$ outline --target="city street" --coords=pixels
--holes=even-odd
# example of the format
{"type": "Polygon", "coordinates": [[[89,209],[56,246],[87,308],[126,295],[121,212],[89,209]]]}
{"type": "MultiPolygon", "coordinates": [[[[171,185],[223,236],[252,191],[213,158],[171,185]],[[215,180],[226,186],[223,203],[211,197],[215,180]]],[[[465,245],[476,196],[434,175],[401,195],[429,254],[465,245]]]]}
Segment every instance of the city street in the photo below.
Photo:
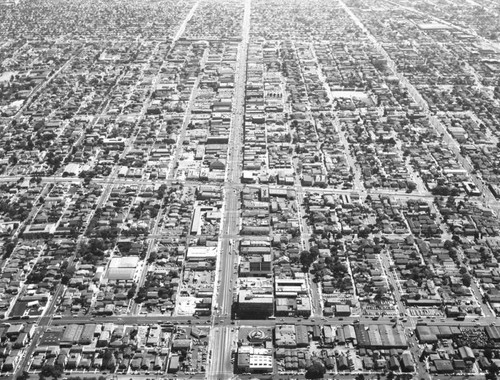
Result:
{"type": "MultiPolygon", "coordinates": [[[[232,313],[233,297],[233,290],[236,285],[237,275],[234,271],[234,267],[237,256],[232,250],[233,241],[230,236],[239,234],[239,201],[238,193],[230,186],[224,186],[224,200],[223,219],[221,224],[220,251],[217,265],[218,271],[216,275],[217,283],[217,295],[215,305],[212,311],[215,317],[230,318],[232,313]]],[[[250,26],[250,18],[251,0],[245,0],[245,4],[242,28],[242,40],[239,46],[235,84],[235,92],[233,100],[229,150],[229,160],[226,172],[226,183],[230,185],[234,183],[239,183],[241,174],[240,166],[245,115],[245,95],[247,60],[250,26]]],[[[231,332],[230,324],[216,327],[212,325],[210,346],[211,359],[209,363],[207,374],[209,380],[232,378],[233,374],[231,362],[231,332]]]]}

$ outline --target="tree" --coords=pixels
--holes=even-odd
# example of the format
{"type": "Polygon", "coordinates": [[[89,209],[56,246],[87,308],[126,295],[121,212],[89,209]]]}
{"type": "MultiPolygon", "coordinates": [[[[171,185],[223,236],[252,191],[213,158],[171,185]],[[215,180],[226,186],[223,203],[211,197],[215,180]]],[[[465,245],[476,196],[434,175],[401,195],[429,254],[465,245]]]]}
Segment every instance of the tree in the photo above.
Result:
{"type": "Polygon", "coordinates": [[[308,267],[314,262],[314,258],[312,254],[309,251],[305,250],[300,253],[300,261],[302,265],[306,268],[310,268],[308,267]]]}
{"type": "Polygon", "coordinates": [[[61,367],[57,366],[49,365],[44,365],[41,370],[39,376],[41,380],[46,378],[48,377],[52,377],[53,379],[57,379],[61,376],[63,372],[61,367]]]}
{"type": "Polygon", "coordinates": [[[358,232],[358,237],[360,238],[367,239],[370,233],[370,229],[365,226],[361,228],[360,229],[358,232]]]}
{"type": "Polygon", "coordinates": [[[323,378],[324,373],[325,374],[326,370],[322,363],[315,361],[307,370],[305,376],[306,379],[318,379],[323,378]]]}
{"type": "Polygon", "coordinates": [[[179,276],[179,274],[177,270],[172,269],[172,270],[169,271],[168,276],[172,278],[178,278],[179,276]]]}
{"type": "Polygon", "coordinates": [[[484,351],[484,356],[489,360],[491,360],[493,357],[493,350],[490,348],[486,348],[484,351]]]}
{"type": "Polygon", "coordinates": [[[146,299],[147,295],[147,290],[145,287],[141,287],[138,292],[135,301],[137,303],[141,303],[146,299]]]}
{"type": "Polygon", "coordinates": [[[128,291],[127,294],[127,299],[132,299],[134,296],[136,292],[137,285],[134,282],[132,286],[128,291]]]}
{"type": "Polygon", "coordinates": [[[29,378],[29,372],[25,371],[24,370],[22,374],[18,376],[16,380],[28,380],[29,378]]]}
{"type": "Polygon", "coordinates": [[[9,163],[14,166],[15,165],[17,164],[18,160],[18,158],[16,154],[14,153],[9,159],[9,163]]]}
{"type": "Polygon", "coordinates": [[[5,259],[9,257],[10,257],[15,248],[17,243],[17,239],[15,239],[7,242],[5,245],[3,258],[5,259]]]}
{"type": "Polygon", "coordinates": [[[410,193],[414,191],[415,189],[416,191],[417,185],[415,183],[410,181],[410,182],[407,183],[407,188],[410,193]]]}
{"type": "Polygon", "coordinates": [[[107,350],[104,352],[103,359],[103,363],[102,367],[103,369],[107,369],[113,371],[114,371],[116,364],[116,362],[113,354],[113,350],[107,350]]]}
{"type": "Polygon", "coordinates": [[[319,248],[316,246],[312,246],[310,249],[310,253],[313,257],[315,260],[319,255],[319,248]]]}
{"type": "Polygon", "coordinates": [[[166,299],[171,297],[173,293],[173,292],[170,288],[162,287],[158,289],[158,297],[162,299],[166,299]]]}
{"type": "Polygon", "coordinates": [[[381,288],[379,288],[376,293],[374,297],[374,301],[380,302],[386,298],[385,291],[381,288]]]}
{"type": "Polygon", "coordinates": [[[454,247],[454,242],[450,240],[446,240],[444,243],[444,248],[448,250],[449,250],[454,247]]]}
{"type": "Polygon", "coordinates": [[[69,266],[67,261],[65,261],[62,265],[60,271],[64,273],[62,277],[61,282],[63,285],[67,285],[76,272],[76,267],[73,265],[69,266]]]}
{"type": "Polygon", "coordinates": [[[487,380],[497,380],[497,376],[499,372],[500,369],[496,363],[492,363],[488,370],[488,371],[485,377],[486,379],[487,380]]]}
{"type": "Polygon", "coordinates": [[[467,287],[470,287],[471,285],[471,276],[467,273],[465,273],[462,278],[463,285],[467,287]]]}
{"type": "Polygon", "coordinates": [[[158,256],[156,252],[152,251],[154,252],[151,252],[148,259],[148,263],[152,264],[153,263],[156,261],[157,257],[158,256]]]}
{"type": "Polygon", "coordinates": [[[162,199],[165,197],[166,189],[167,191],[167,186],[164,184],[163,184],[159,187],[157,195],[157,199],[161,200],[162,199]]]}

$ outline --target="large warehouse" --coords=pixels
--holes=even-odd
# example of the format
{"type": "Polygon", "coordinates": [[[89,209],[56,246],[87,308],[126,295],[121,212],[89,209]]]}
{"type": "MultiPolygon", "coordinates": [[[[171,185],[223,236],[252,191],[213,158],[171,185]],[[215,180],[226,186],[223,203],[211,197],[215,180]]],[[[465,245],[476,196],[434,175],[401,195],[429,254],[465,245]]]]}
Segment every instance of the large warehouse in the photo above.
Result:
{"type": "Polygon", "coordinates": [[[127,256],[125,257],[117,257],[111,259],[107,276],[108,280],[116,281],[117,280],[133,280],[139,261],[140,260],[138,256],[127,256]]]}
{"type": "Polygon", "coordinates": [[[399,325],[394,326],[390,325],[370,325],[360,324],[355,327],[355,332],[359,347],[379,349],[402,348],[407,348],[407,343],[403,328],[399,325]]]}

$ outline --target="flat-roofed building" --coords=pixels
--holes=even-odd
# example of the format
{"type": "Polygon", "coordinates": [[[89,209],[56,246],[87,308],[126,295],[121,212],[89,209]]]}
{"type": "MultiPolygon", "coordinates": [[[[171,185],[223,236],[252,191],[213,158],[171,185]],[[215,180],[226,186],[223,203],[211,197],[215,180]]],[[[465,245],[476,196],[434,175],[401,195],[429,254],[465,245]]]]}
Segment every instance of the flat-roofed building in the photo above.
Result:
{"type": "Polygon", "coordinates": [[[111,259],[107,276],[108,280],[133,280],[140,258],[137,256],[127,256],[125,257],[117,257],[111,259]]]}
{"type": "Polygon", "coordinates": [[[264,319],[272,315],[273,313],[274,298],[272,294],[267,294],[255,293],[251,290],[247,289],[245,290],[241,290],[238,295],[238,314],[240,318],[255,317],[260,319],[264,319]]]}

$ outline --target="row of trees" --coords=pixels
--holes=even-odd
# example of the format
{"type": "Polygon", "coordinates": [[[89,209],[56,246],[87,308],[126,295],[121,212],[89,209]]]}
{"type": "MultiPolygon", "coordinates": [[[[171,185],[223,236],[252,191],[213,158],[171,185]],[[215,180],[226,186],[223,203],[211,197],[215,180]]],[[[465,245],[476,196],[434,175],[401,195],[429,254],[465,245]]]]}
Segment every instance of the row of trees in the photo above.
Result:
{"type": "MultiPolygon", "coordinates": [[[[64,371],[63,367],[57,364],[55,365],[44,365],[41,370],[39,374],[39,380],[43,380],[52,378],[53,380],[57,380],[63,375],[64,371]]],[[[69,377],[68,380],[106,380],[106,376],[85,377],[83,378],[79,376],[69,377]]],[[[29,380],[30,375],[27,371],[23,371],[21,375],[17,376],[16,380],[29,380]]]]}

